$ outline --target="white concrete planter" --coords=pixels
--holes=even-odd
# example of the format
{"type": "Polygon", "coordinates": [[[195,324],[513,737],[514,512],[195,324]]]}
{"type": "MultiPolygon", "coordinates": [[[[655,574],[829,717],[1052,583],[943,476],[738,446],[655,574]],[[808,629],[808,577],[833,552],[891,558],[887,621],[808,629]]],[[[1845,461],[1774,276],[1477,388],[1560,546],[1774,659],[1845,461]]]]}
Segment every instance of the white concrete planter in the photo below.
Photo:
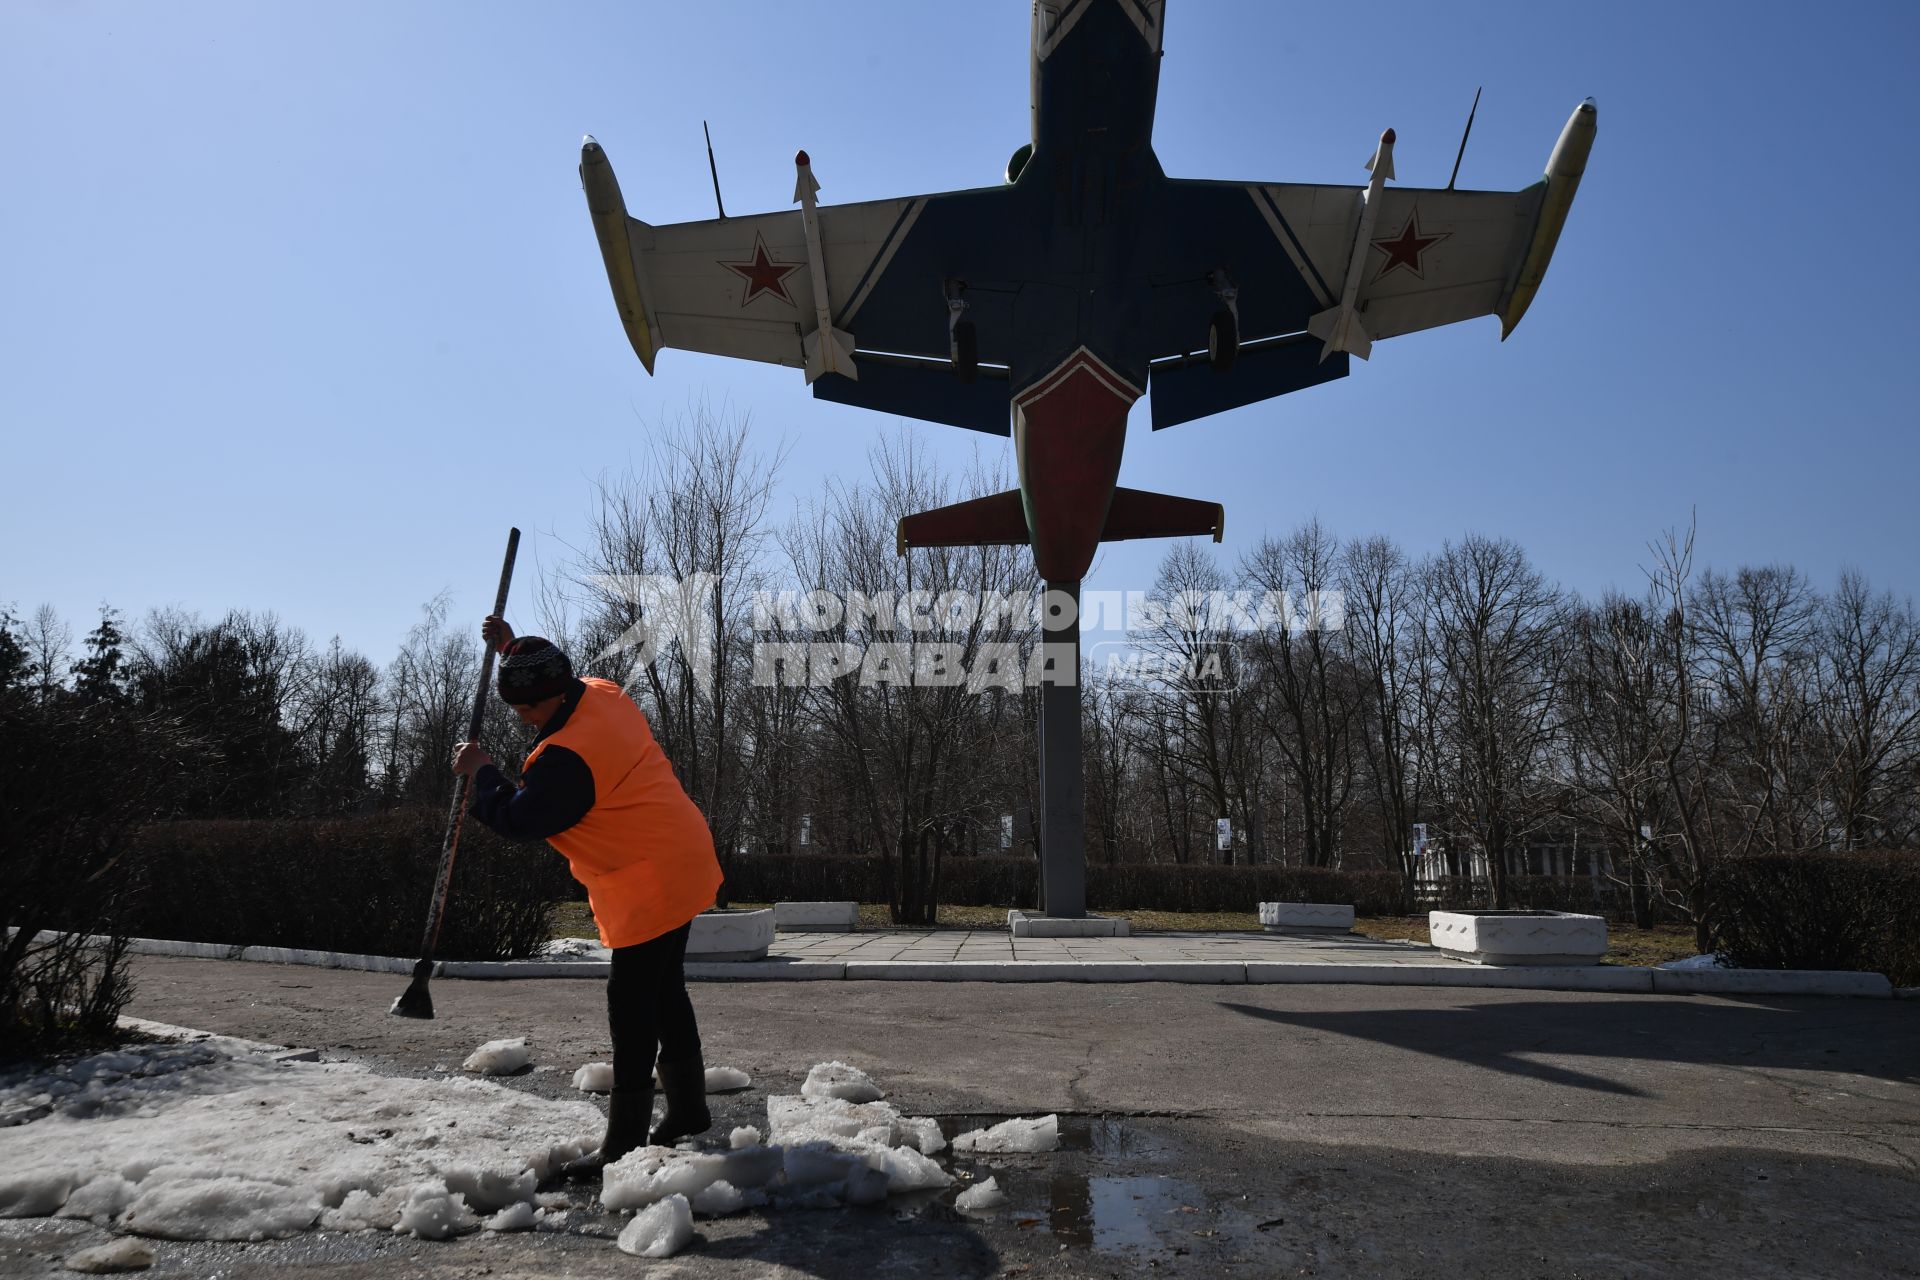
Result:
{"type": "Polygon", "coordinates": [[[1351,905],[1308,903],[1262,902],[1259,906],[1260,921],[1266,931],[1272,933],[1307,932],[1345,933],[1351,931],[1355,917],[1355,908],[1351,905]]]}
{"type": "Polygon", "coordinates": [[[813,902],[776,902],[773,909],[775,930],[779,932],[828,931],[837,932],[850,932],[858,928],[858,904],[852,901],[817,901],[813,902]]]}
{"type": "Polygon", "coordinates": [[[1432,945],[1453,958],[1486,965],[1589,965],[1599,963],[1607,951],[1607,925],[1602,916],[1546,911],[1435,911],[1428,913],[1432,945]]]}
{"type": "Polygon", "coordinates": [[[1015,909],[1008,912],[1008,924],[1012,938],[1056,938],[1123,937],[1131,936],[1130,922],[1122,918],[1110,918],[1089,914],[1081,918],[1061,918],[1015,909]]]}
{"type": "Polygon", "coordinates": [[[775,927],[773,909],[763,908],[756,910],[710,910],[693,918],[686,954],[687,962],[747,961],[764,959],[772,943],[775,927]]]}

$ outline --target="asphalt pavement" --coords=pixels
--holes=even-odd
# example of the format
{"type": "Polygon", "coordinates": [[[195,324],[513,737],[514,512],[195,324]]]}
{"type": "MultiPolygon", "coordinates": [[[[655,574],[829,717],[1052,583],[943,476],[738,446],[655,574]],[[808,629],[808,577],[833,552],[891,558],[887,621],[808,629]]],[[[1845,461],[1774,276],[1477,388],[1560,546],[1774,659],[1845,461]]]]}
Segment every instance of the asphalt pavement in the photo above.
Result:
{"type": "MultiPolygon", "coordinates": [[[[675,1259],[646,1265],[612,1248],[620,1217],[584,1214],[578,1231],[432,1242],[359,1236],[248,1245],[157,1245],[155,1274],[330,1277],[581,1276],[1502,1276],[1920,1276],[1920,1002],[1833,998],[1676,996],[1370,986],[1015,983],[705,983],[693,987],[709,1063],[748,1070],[754,1089],[716,1099],[716,1130],[763,1121],[767,1094],[796,1091],[810,1064],[835,1057],[865,1068],[905,1113],[939,1115],[952,1130],[1015,1114],[1060,1113],[1066,1147],[1049,1155],[985,1157],[962,1166],[998,1178],[1012,1202],[987,1220],[962,1217],[933,1195],[864,1210],[753,1212],[699,1223],[700,1238],[675,1259]]],[[[300,1048],[410,1076],[448,1071],[484,1039],[529,1034],[540,1069],[505,1084],[563,1097],[574,1066],[609,1055],[599,982],[435,980],[436,1021],[413,1023],[385,1012],[406,981],[390,974],[141,957],[130,1015],[300,1048]]],[[[82,1222],[0,1223],[0,1274],[52,1274],[66,1254],[103,1236],[82,1222]]]]}

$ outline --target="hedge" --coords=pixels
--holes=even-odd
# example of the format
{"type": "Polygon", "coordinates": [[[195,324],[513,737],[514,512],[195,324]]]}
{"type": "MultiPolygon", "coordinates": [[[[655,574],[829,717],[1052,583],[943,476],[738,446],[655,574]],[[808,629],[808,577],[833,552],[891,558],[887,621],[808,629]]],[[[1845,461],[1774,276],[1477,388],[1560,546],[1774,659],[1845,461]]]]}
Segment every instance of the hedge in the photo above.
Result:
{"type": "Polygon", "coordinates": [[[1920,853],[1857,852],[1766,855],[1726,859],[1716,865],[1710,877],[1710,911],[1716,952],[1739,967],[1880,971],[1898,986],[1920,985],[1920,853]]]}
{"type": "MultiPolygon", "coordinates": [[[[177,822],[147,826],[137,833],[131,861],[145,881],[125,927],[131,935],[181,940],[288,947],[407,957],[418,953],[444,831],[444,814],[419,809],[331,821],[262,820],[177,822]]],[[[563,861],[546,844],[513,844],[469,820],[463,832],[437,954],[448,959],[502,959],[534,955],[550,937],[553,906],[574,886],[563,861]]]]}
{"type": "MultiPolygon", "coordinates": [[[[1196,864],[1094,864],[1087,866],[1087,903],[1092,910],[1147,909],[1190,912],[1253,912],[1261,901],[1352,902],[1360,914],[1397,914],[1403,909],[1399,876],[1386,872],[1341,872],[1324,869],[1196,864]]],[[[749,902],[835,900],[882,902],[889,900],[888,860],[882,857],[753,855],[732,859],[726,891],[731,899],[749,902]]],[[[943,904],[1000,907],[1031,906],[1038,901],[1038,863],[1031,858],[968,857],[945,860],[941,864],[938,897],[943,904]]]]}

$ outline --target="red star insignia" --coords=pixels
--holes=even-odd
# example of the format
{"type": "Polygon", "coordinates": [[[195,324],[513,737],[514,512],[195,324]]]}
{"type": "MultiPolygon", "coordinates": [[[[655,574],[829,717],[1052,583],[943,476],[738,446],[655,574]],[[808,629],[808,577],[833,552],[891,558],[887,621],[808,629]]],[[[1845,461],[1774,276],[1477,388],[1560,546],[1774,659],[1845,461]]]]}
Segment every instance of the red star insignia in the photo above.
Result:
{"type": "Polygon", "coordinates": [[[742,308],[763,293],[770,294],[790,306],[795,305],[784,283],[787,276],[800,268],[803,264],[777,262],[772,259],[762,237],[757,232],[752,260],[744,262],[722,262],[717,263],[744,279],[747,283],[741,302],[742,308]]]}
{"type": "Polygon", "coordinates": [[[1371,240],[1372,246],[1386,255],[1386,261],[1374,278],[1376,282],[1397,268],[1405,268],[1417,277],[1424,279],[1421,259],[1425,250],[1449,237],[1452,233],[1442,232],[1422,235],[1417,225],[1417,209],[1410,211],[1408,220],[1401,232],[1393,238],[1371,240]]]}

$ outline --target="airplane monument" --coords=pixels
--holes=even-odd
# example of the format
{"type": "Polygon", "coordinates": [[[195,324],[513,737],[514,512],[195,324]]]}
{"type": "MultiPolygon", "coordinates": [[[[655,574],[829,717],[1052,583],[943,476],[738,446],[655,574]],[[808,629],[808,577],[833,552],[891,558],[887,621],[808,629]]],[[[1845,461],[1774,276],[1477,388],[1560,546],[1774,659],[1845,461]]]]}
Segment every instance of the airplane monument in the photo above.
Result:
{"type": "MultiPolygon", "coordinates": [[[[1381,134],[1363,186],[1169,179],[1151,147],[1165,0],[1040,0],[1032,7],[1032,141],[1015,152],[1002,186],[823,207],[806,151],[796,155],[798,210],[658,226],[630,217],[605,151],[588,136],[579,168],[621,323],[648,373],[665,347],[795,366],[818,399],[1014,438],[1020,487],[901,520],[898,546],[1028,545],[1047,587],[1074,599],[1101,541],[1222,534],[1220,504],[1118,486],[1128,410],[1145,394],[1157,430],[1344,377],[1377,340],[1491,314],[1510,335],[1539,289],[1584,170],[1598,120],[1591,100],[1572,112],[1538,182],[1515,193],[1392,187],[1394,131],[1381,134]]],[[[1041,689],[1040,744],[1042,888],[1048,916],[1084,916],[1084,859],[1079,687],[1065,680],[1041,689]]],[[[1045,620],[1047,641],[1078,645],[1078,621],[1071,607],[1045,620]]]]}

